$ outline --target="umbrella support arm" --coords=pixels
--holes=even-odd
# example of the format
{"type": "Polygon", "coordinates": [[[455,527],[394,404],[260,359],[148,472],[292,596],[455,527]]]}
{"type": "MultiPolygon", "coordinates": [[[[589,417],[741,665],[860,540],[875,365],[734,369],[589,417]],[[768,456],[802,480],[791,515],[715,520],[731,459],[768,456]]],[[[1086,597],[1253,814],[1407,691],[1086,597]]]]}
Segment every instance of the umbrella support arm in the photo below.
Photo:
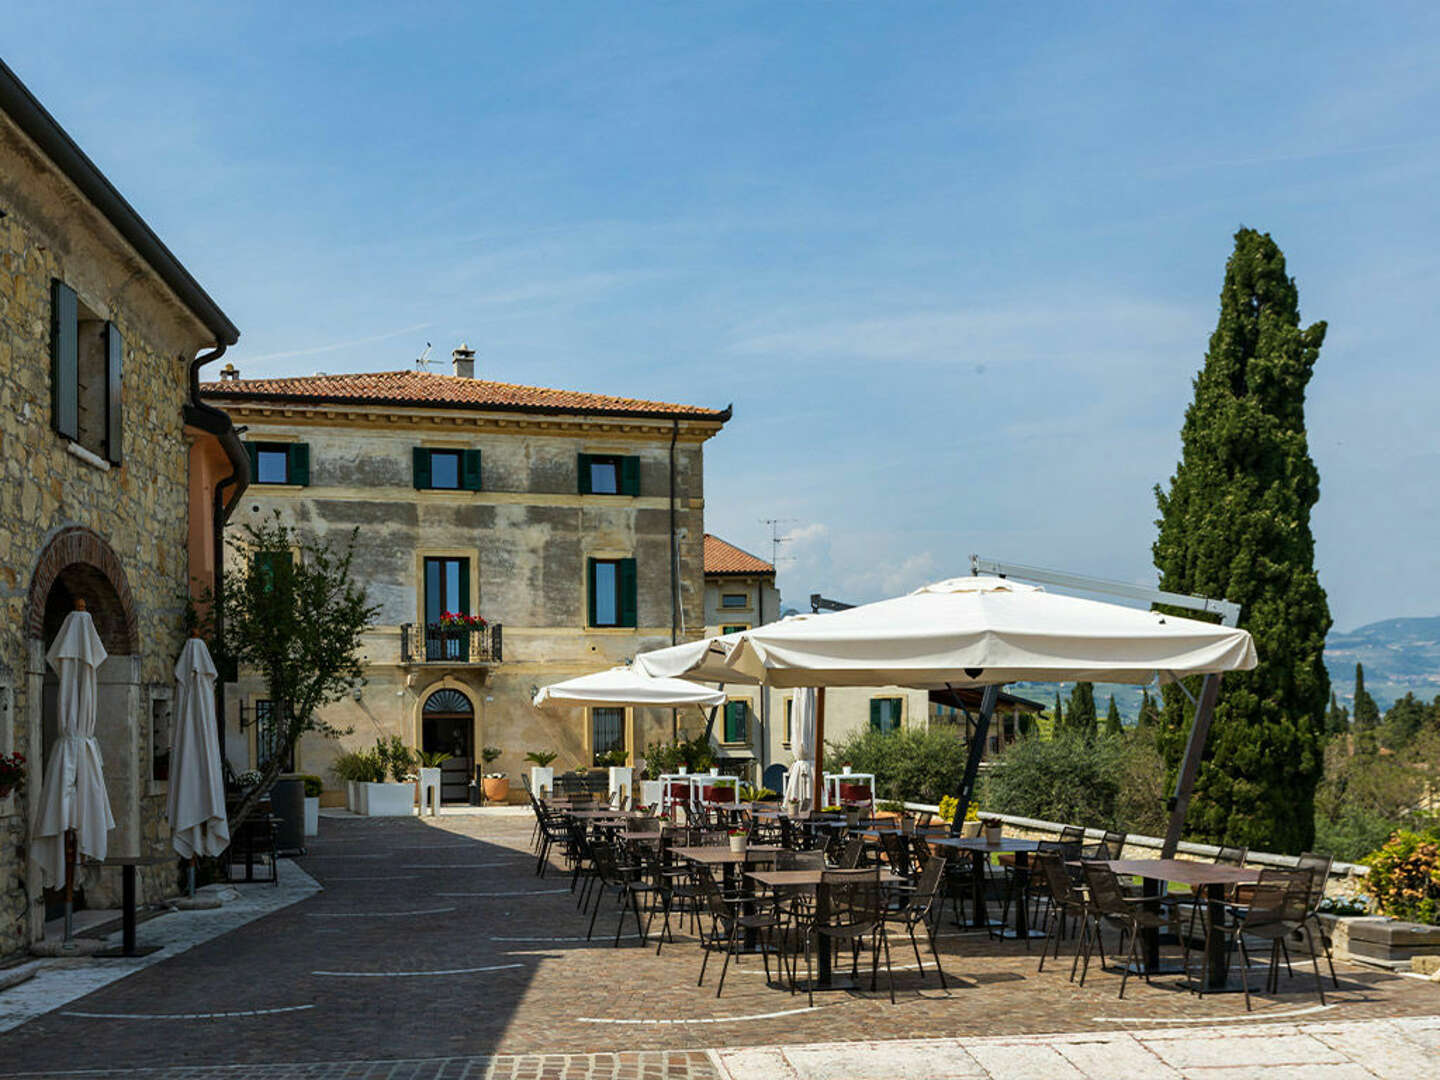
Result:
{"type": "Polygon", "coordinates": [[[75,829],[66,829],[64,835],[65,878],[64,893],[64,941],[69,942],[73,935],[73,898],[77,851],[77,838],[75,829]]]}
{"type": "Polygon", "coordinates": [[[1168,800],[1170,816],[1166,835],[1160,858],[1173,858],[1178,847],[1191,796],[1203,755],[1218,696],[1221,676],[1217,672],[1204,677],[1176,783],[1173,796],[1168,800]]]}
{"type": "Polygon", "coordinates": [[[980,710],[970,744],[966,766],[957,795],[957,805],[955,815],[950,824],[950,835],[958,835],[972,801],[980,762],[983,757],[990,721],[998,701],[999,685],[986,685],[983,692],[980,710]]]}

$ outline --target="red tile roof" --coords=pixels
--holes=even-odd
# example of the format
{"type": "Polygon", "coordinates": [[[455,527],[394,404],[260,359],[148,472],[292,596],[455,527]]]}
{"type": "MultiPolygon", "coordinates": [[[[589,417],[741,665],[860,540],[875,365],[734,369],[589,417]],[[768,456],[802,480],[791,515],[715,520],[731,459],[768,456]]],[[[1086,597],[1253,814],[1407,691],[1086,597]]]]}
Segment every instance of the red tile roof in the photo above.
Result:
{"type": "Polygon", "coordinates": [[[582,392],[524,386],[415,370],[207,382],[200,387],[204,396],[221,401],[281,401],[303,403],[354,403],[451,408],[476,408],[559,414],[597,414],[727,421],[732,409],[719,410],[582,392]]]}
{"type": "Polygon", "coordinates": [[[773,565],[707,532],[704,536],[704,573],[720,575],[773,575],[776,569],[773,565]]]}

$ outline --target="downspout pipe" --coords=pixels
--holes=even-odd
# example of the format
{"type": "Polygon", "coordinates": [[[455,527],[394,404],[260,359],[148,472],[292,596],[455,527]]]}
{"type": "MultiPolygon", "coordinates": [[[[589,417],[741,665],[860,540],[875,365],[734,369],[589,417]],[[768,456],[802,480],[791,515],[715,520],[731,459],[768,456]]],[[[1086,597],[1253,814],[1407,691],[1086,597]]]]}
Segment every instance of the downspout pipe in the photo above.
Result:
{"type": "MultiPolygon", "coordinates": [[[[678,437],[678,419],[672,418],[672,433],[669,448],[668,468],[669,490],[669,559],[671,618],[671,645],[678,644],[679,606],[677,515],[676,490],[676,449],[678,437]]],[[[678,741],[678,710],[672,707],[672,741],[678,741]]]]}

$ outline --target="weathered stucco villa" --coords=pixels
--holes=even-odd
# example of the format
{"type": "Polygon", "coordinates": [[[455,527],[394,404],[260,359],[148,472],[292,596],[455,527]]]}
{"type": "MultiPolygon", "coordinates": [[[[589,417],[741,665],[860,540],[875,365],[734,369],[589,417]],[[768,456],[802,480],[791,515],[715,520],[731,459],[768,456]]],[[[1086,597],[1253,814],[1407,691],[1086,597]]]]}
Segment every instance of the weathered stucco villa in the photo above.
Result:
{"type": "MultiPolygon", "coordinates": [[[[352,733],[340,740],[307,735],[298,747],[293,768],[322,776],[343,747],[361,748],[393,733],[415,748],[451,753],[441,796],[458,801],[482,746],[504,751],[492,768],[518,776],[528,751],[558,750],[557,770],[589,766],[604,751],[623,750],[631,764],[649,741],[671,738],[670,710],[584,710],[567,716],[536,711],[530,701],[538,686],[622,663],[637,653],[700,635],[703,627],[703,444],[729,420],[730,411],[499,383],[475,378],[473,350],[455,350],[451,375],[420,370],[249,380],[229,370],[202,392],[242,423],[256,478],[232,526],[274,511],[307,534],[343,542],[358,525],[355,569],[381,613],[366,643],[366,684],[326,711],[325,720],[352,733]],[[446,613],[483,617],[485,626],[441,626],[446,613]]],[[[264,683],[246,673],[227,699],[227,753],[238,768],[260,763],[269,754],[264,683]]]]}
{"type": "MultiPolygon", "coordinates": [[[[184,639],[185,596],[212,586],[220,524],[248,479],[248,462],[227,416],[198,400],[196,371],[238,339],[236,327],[8,67],[0,63],[0,460],[0,605],[0,753],[22,753],[29,769],[25,788],[0,799],[0,957],[42,937],[45,919],[59,910],[57,890],[46,888],[25,852],[56,727],[56,679],[43,657],[66,615],[84,599],[109,657],[99,671],[97,731],[115,827],[108,837],[108,857],[159,856],[170,850],[165,810],[173,669],[184,639]]],[[[90,864],[79,871],[77,907],[115,907],[120,871],[90,864]]],[[[174,863],[142,868],[141,900],[175,893],[174,863]]]]}

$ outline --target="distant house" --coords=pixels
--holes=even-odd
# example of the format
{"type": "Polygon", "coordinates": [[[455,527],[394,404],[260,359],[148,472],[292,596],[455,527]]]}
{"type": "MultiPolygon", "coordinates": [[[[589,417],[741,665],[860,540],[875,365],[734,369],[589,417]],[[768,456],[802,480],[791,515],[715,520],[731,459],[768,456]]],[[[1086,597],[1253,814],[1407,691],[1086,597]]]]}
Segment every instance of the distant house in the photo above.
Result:
{"type": "MultiPolygon", "coordinates": [[[[590,767],[600,755],[618,751],[632,762],[647,742],[672,736],[670,710],[593,709],[562,717],[534,710],[530,701],[539,686],[625,662],[637,653],[697,635],[703,623],[703,446],[730,418],[725,410],[501,383],[475,378],[473,350],[463,347],[452,354],[453,374],[415,370],[244,380],[231,370],[202,391],[242,423],[256,478],[241,515],[248,520],[278,509],[284,520],[315,536],[342,540],[358,525],[356,569],[381,615],[367,642],[367,683],[354,696],[326,709],[325,720],[354,732],[340,741],[307,735],[289,767],[323,775],[341,748],[371,746],[377,736],[399,735],[412,748],[450,753],[442,796],[460,801],[482,746],[498,746],[503,754],[491,768],[519,775],[527,751],[558,750],[557,770],[590,767]],[[479,615],[485,627],[454,625],[479,615]]],[[[260,765],[275,745],[263,681],[243,672],[230,701],[227,746],[236,765],[260,765]]]]}
{"type": "MultiPolygon", "coordinates": [[[[235,326],[79,147],[4,64],[0,62],[0,446],[4,480],[0,487],[0,574],[0,753],[21,752],[29,761],[27,789],[0,798],[0,958],[27,945],[61,909],[58,890],[43,887],[39,871],[18,859],[39,806],[44,770],[56,737],[56,677],[43,658],[67,614],[83,599],[109,656],[99,672],[97,732],[115,827],[107,838],[110,856],[165,856],[171,844],[165,813],[174,666],[184,641],[185,595],[198,597],[214,584],[219,529],[248,481],[248,463],[228,416],[193,396],[194,374],[239,337],[235,326]]],[[[117,907],[120,870],[90,865],[78,872],[78,907],[117,907]]],[[[174,864],[141,867],[141,903],[174,893],[174,864]]]]}

